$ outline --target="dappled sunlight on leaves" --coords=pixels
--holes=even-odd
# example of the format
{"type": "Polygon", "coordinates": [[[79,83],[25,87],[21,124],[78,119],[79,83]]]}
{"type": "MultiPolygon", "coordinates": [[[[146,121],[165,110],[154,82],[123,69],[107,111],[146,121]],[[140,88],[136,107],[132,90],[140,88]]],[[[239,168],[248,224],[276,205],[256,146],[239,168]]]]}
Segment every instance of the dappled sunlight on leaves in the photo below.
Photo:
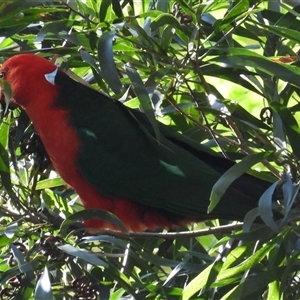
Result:
{"type": "Polygon", "coordinates": [[[143,233],[128,232],[120,220],[111,214],[101,211],[85,211],[75,191],[66,185],[53,168],[42,143],[25,113],[9,104],[10,92],[9,86],[2,87],[2,104],[0,130],[0,299],[147,299],[300,299],[299,262],[300,246],[299,214],[299,192],[300,92],[299,46],[300,10],[289,6],[290,1],[149,1],[96,1],[10,1],[0,4],[0,63],[15,54],[29,52],[58,61],[61,68],[87,85],[145,113],[159,142],[161,132],[156,123],[157,119],[194,141],[200,147],[205,146],[238,163],[221,177],[212,190],[209,211],[213,210],[229,185],[244,172],[269,181],[271,186],[259,200],[257,208],[248,213],[243,224],[234,221],[214,220],[191,225],[187,228],[176,228],[143,233]],[[88,220],[91,216],[114,224],[118,231],[100,230],[94,232],[83,227],[82,221],[88,220]],[[265,222],[256,224],[257,217],[265,222]]]}

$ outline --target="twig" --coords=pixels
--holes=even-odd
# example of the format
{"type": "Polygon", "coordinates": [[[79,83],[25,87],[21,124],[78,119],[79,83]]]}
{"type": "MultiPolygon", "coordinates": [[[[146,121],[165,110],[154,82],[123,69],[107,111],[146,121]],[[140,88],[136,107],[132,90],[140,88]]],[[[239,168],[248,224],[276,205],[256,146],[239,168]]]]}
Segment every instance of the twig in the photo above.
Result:
{"type": "Polygon", "coordinates": [[[210,130],[204,125],[198,121],[188,114],[185,113],[177,104],[173,97],[166,97],[170,104],[182,115],[188,119],[200,128],[206,131],[212,131],[214,135],[230,144],[231,145],[235,147],[240,147],[240,143],[237,142],[231,139],[224,136],[220,133],[219,133],[215,130],[211,128],[210,129],[210,130]]]}
{"type": "MultiPolygon", "coordinates": [[[[247,18],[249,18],[249,15],[247,15],[240,20],[241,21],[236,22],[236,25],[226,32],[223,37],[219,39],[215,46],[210,48],[199,58],[201,62],[205,57],[206,57],[214,50],[216,46],[222,43],[229,35],[233,34],[233,33],[238,27],[242,25],[244,21],[246,21],[247,18]]],[[[209,41],[209,40],[214,33],[214,31],[212,34],[207,37],[205,41],[203,41],[203,45],[204,44],[209,41]]],[[[253,10],[258,4],[256,4],[249,10],[253,10]]]]}
{"type": "Polygon", "coordinates": [[[193,231],[184,231],[176,232],[158,233],[147,232],[137,233],[124,233],[119,231],[109,230],[101,230],[97,231],[97,235],[104,234],[110,235],[121,238],[134,238],[157,239],[170,239],[187,238],[203,236],[219,233],[226,233],[235,230],[241,229],[244,223],[235,223],[237,224],[232,224],[215,227],[210,227],[206,229],[199,230],[193,231]]]}

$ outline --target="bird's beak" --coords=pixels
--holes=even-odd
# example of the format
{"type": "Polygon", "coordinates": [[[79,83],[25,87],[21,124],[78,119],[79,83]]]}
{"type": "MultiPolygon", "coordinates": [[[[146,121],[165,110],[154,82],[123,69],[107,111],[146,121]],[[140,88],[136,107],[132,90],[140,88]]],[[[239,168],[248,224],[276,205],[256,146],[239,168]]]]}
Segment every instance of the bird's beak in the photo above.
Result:
{"type": "Polygon", "coordinates": [[[14,103],[11,102],[12,95],[11,88],[9,84],[4,78],[0,78],[0,101],[2,108],[2,110],[5,112],[3,113],[4,115],[7,113],[8,109],[13,109],[17,107],[14,103]]]}

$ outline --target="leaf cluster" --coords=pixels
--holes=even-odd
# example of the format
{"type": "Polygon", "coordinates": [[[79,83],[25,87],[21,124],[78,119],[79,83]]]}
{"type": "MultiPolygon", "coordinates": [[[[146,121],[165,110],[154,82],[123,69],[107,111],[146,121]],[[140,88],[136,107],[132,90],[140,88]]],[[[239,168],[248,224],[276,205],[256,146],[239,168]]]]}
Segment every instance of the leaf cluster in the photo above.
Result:
{"type": "Polygon", "coordinates": [[[299,50],[300,6],[290,7],[290,1],[266,1],[254,0],[232,1],[153,0],[19,1],[0,2],[0,62],[16,54],[31,52],[59,62],[61,67],[76,79],[121,101],[126,105],[144,111],[159,137],[156,119],[190,138],[239,163],[220,178],[212,192],[210,211],[216,205],[225,189],[237,176],[246,172],[274,183],[259,201],[258,212],[266,224],[259,226],[253,225],[253,215],[246,216],[243,228],[234,222],[216,220],[166,232],[134,234],[103,231],[95,236],[82,231],[80,222],[94,215],[122,226],[111,214],[99,211],[84,211],[77,195],[63,184],[62,180],[52,167],[44,147],[26,115],[18,109],[3,111],[0,127],[0,299],[239,299],[299,299],[299,256],[298,163],[300,156],[299,99],[300,87],[299,50]],[[283,200],[278,205],[284,219],[275,223],[272,214],[272,195],[279,182],[283,200]]]}

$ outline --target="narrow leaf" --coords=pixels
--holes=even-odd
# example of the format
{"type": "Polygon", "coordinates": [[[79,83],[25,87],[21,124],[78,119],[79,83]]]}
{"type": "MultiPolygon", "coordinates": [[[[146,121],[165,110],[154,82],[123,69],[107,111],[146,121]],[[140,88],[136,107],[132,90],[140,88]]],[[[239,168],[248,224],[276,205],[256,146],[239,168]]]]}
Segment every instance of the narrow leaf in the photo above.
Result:
{"type": "Polygon", "coordinates": [[[171,25],[174,27],[180,26],[180,25],[176,18],[168,13],[163,13],[158,16],[158,17],[153,20],[150,26],[152,29],[156,29],[162,27],[162,26],[171,25]]]}
{"type": "Polygon", "coordinates": [[[182,300],[187,300],[189,299],[201,289],[205,287],[206,286],[213,271],[216,266],[217,263],[217,266],[220,262],[215,261],[215,262],[211,264],[206,268],[198,275],[187,285],[183,291],[182,296],[182,300]]]}
{"type": "Polygon", "coordinates": [[[232,183],[235,180],[250,169],[251,167],[257,163],[262,161],[266,156],[268,154],[264,153],[257,153],[248,156],[242,159],[239,163],[235,165],[223,174],[221,178],[216,182],[212,189],[210,200],[210,204],[208,208],[208,213],[212,212],[212,211],[218,203],[223,195],[226,191],[227,189],[232,183]]]}
{"type": "Polygon", "coordinates": [[[125,66],[125,68],[126,72],[132,83],[137,97],[139,99],[142,110],[146,115],[154,130],[156,137],[156,138],[159,142],[160,139],[160,134],[158,126],[158,124],[155,118],[151,100],[147,91],[140,76],[136,70],[128,63],[125,66]]]}
{"type": "Polygon", "coordinates": [[[100,38],[98,44],[98,58],[101,69],[102,75],[103,77],[109,85],[115,94],[119,94],[121,90],[122,87],[113,57],[113,39],[115,36],[116,31],[112,30],[103,34],[100,38]]]}
{"type": "Polygon", "coordinates": [[[259,209],[259,214],[263,221],[271,228],[276,232],[280,231],[279,230],[277,223],[275,222],[273,218],[272,205],[273,195],[278,185],[278,182],[275,182],[266,190],[260,198],[259,201],[258,205],[259,209]]]}
{"type": "Polygon", "coordinates": [[[67,254],[72,256],[77,257],[81,259],[90,264],[104,267],[108,268],[108,264],[99,258],[91,252],[84,250],[78,249],[68,244],[65,244],[61,245],[57,245],[58,248],[67,254]]]}
{"type": "Polygon", "coordinates": [[[51,188],[61,186],[65,185],[64,184],[63,179],[62,181],[61,177],[56,177],[58,178],[48,179],[42,180],[37,183],[35,189],[38,190],[43,190],[47,188],[51,188]]]}
{"type": "Polygon", "coordinates": [[[278,115],[280,116],[282,121],[291,146],[295,155],[300,158],[299,138],[300,140],[300,129],[298,124],[295,118],[288,108],[285,106],[276,101],[274,101],[270,103],[271,108],[275,110],[278,115]]]}
{"type": "Polygon", "coordinates": [[[113,214],[107,211],[95,209],[85,209],[85,210],[77,212],[66,219],[61,225],[60,230],[60,234],[64,235],[67,231],[69,227],[69,225],[73,222],[95,219],[102,220],[113,224],[120,228],[122,231],[127,232],[126,228],[120,220],[119,218],[118,218],[113,214]]]}
{"type": "Polygon", "coordinates": [[[223,270],[219,273],[217,277],[217,281],[226,280],[224,279],[229,279],[242,273],[250,269],[256,265],[277,245],[275,240],[279,240],[275,238],[272,242],[272,243],[265,244],[263,247],[258,250],[251,256],[245,259],[245,261],[235,267],[223,270]]]}
{"type": "Polygon", "coordinates": [[[40,277],[36,285],[35,293],[34,298],[36,300],[53,300],[53,296],[51,287],[51,283],[48,269],[46,266],[43,273],[40,277]]]}

